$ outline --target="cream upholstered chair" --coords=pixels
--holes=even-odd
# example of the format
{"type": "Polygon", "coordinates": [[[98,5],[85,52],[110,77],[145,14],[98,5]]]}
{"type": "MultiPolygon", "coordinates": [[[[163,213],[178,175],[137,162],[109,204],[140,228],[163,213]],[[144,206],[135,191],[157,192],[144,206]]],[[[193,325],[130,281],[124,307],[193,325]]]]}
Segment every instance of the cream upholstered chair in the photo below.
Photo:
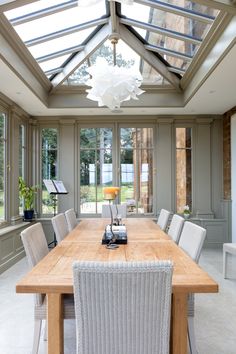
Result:
{"type": "Polygon", "coordinates": [[[69,233],[71,231],[78,225],[78,220],[77,222],[76,215],[74,209],[70,208],[72,209],[70,209],[65,212],[65,217],[67,222],[68,228],[69,233]]]}
{"type": "MultiPolygon", "coordinates": [[[[34,267],[39,261],[47,255],[49,251],[45,235],[41,223],[36,223],[21,232],[21,237],[30,269],[34,267]]],[[[42,294],[34,294],[35,305],[34,308],[34,331],[33,348],[32,353],[37,354],[38,352],[41,328],[42,324],[42,320],[46,320],[47,316],[47,308],[46,297],[42,294]]],[[[74,303],[73,296],[66,296],[64,300],[64,318],[69,319],[75,318],[74,303]]]]}
{"type": "Polygon", "coordinates": [[[203,244],[206,236],[206,230],[203,228],[191,222],[187,221],[185,221],[183,229],[180,238],[179,242],[179,246],[197,263],[198,263],[203,244]]]}
{"type": "MultiPolygon", "coordinates": [[[[191,222],[185,221],[179,242],[179,246],[197,263],[198,263],[203,245],[206,235],[206,230],[203,228],[191,222]]],[[[190,354],[197,354],[195,334],[194,323],[194,294],[189,294],[188,301],[188,334],[190,354]]]]}
{"type": "Polygon", "coordinates": [[[60,243],[65,237],[69,232],[67,222],[64,214],[62,213],[59,214],[53,217],[51,221],[52,221],[53,228],[56,236],[57,243],[60,243]]]}
{"type": "Polygon", "coordinates": [[[175,213],[172,219],[167,233],[172,239],[175,243],[178,243],[179,241],[180,235],[185,221],[184,218],[176,214],[175,213]]]}
{"type": "Polygon", "coordinates": [[[226,278],[227,278],[227,259],[228,254],[235,255],[236,255],[236,243],[224,243],[223,246],[223,277],[226,278]]]}
{"type": "Polygon", "coordinates": [[[167,226],[170,214],[170,212],[164,209],[161,209],[157,222],[157,223],[163,231],[165,231],[167,226]]]}
{"type": "Polygon", "coordinates": [[[77,354],[110,354],[114,352],[118,354],[130,353],[141,354],[169,354],[169,339],[172,284],[172,270],[173,266],[170,261],[164,261],[154,262],[74,262],[73,267],[77,345],[77,354]]]}
{"type": "MultiPolygon", "coordinates": [[[[127,204],[123,203],[125,204],[115,204],[117,205],[112,204],[111,206],[113,217],[115,218],[117,214],[121,216],[122,218],[126,218],[127,214],[127,204]]],[[[109,205],[102,205],[102,217],[105,218],[110,218],[110,209],[109,205]]]]}

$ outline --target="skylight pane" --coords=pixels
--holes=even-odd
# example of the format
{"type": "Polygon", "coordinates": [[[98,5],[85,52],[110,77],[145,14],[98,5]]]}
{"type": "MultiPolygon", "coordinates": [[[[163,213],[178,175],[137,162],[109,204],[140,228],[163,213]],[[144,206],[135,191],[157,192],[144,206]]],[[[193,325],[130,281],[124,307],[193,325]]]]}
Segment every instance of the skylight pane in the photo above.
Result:
{"type": "Polygon", "coordinates": [[[82,64],[81,64],[79,68],[75,70],[75,72],[67,78],[67,80],[63,82],[63,85],[71,85],[76,86],[86,84],[86,82],[90,77],[88,71],[87,72],[88,66],[88,62],[86,61],[82,64]]]}
{"type": "Polygon", "coordinates": [[[81,44],[92,32],[94,29],[94,27],[86,30],[81,31],[65,36],[60,37],[56,39],[39,44],[28,48],[33,56],[36,58],[65,49],[81,44]]]}
{"type": "Polygon", "coordinates": [[[124,11],[129,18],[133,20],[139,21],[156,26],[161,29],[165,29],[177,32],[186,35],[202,39],[210,28],[210,24],[194,20],[194,19],[181,16],[177,14],[152,8],[147,6],[135,4],[133,11],[128,10],[131,6],[127,5],[124,9],[124,11]]]}
{"type": "Polygon", "coordinates": [[[33,3],[31,3],[27,5],[21,6],[11,10],[5,12],[5,14],[9,20],[17,17],[21,16],[37,11],[39,11],[46,8],[60,4],[69,2],[71,0],[40,0],[42,1],[37,1],[33,3]]]}
{"type": "Polygon", "coordinates": [[[105,8],[103,4],[98,4],[90,9],[77,7],[60,12],[56,13],[52,15],[43,17],[14,27],[18,34],[24,42],[29,40],[35,38],[49,34],[77,25],[100,18],[103,15],[105,15],[105,8]]]}
{"type": "Polygon", "coordinates": [[[186,71],[190,63],[190,62],[187,61],[179,58],[175,58],[167,55],[165,55],[163,56],[168,63],[172,66],[183,70],[186,71]]]}
{"type": "Polygon", "coordinates": [[[41,68],[44,72],[57,68],[62,66],[64,62],[68,59],[70,55],[64,55],[64,56],[47,61],[39,64],[41,68]]]}
{"type": "Polygon", "coordinates": [[[218,15],[219,11],[219,10],[214,9],[201,4],[196,3],[191,1],[185,0],[161,0],[162,2],[180,7],[202,14],[208,15],[216,17],[218,15]]]}

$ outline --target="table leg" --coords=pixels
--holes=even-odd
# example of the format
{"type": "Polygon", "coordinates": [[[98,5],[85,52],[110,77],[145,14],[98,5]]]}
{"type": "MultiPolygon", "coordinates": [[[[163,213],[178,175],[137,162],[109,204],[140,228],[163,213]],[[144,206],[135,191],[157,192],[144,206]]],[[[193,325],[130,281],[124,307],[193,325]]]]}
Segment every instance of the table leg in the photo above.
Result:
{"type": "Polygon", "coordinates": [[[170,354],[187,354],[187,302],[188,294],[184,293],[176,293],[172,295],[172,302],[171,325],[171,329],[170,350],[170,354]]]}
{"type": "Polygon", "coordinates": [[[49,293],[51,294],[47,294],[47,303],[48,309],[47,308],[48,331],[48,354],[63,354],[64,352],[64,337],[63,318],[62,295],[57,293],[53,294],[49,293]]]}

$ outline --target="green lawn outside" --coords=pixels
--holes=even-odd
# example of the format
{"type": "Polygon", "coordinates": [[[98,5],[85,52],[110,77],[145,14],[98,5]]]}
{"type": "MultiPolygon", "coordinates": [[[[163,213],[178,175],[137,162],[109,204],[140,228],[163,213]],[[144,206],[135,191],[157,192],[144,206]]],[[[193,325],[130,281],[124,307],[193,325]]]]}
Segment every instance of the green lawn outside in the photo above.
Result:
{"type": "MultiPolygon", "coordinates": [[[[96,189],[94,185],[89,185],[91,186],[81,186],[81,200],[85,202],[94,202],[96,201],[96,197],[95,192],[96,194],[96,189]]],[[[124,186],[122,186],[121,190],[120,201],[125,203],[127,199],[133,199],[134,197],[134,185],[130,183],[124,186]]],[[[104,200],[103,191],[104,186],[98,186],[97,189],[97,200],[98,202],[102,202],[104,200]]]]}

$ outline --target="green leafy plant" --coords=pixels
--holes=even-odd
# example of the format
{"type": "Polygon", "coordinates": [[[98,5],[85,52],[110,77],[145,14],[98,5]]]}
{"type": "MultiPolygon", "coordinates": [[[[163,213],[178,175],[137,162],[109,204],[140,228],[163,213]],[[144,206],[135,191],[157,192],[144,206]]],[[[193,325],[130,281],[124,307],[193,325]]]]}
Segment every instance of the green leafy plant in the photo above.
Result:
{"type": "Polygon", "coordinates": [[[190,214],[190,209],[188,205],[185,205],[183,208],[183,213],[186,214],[190,214]]]}
{"type": "Polygon", "coordinates": [[[26,182],[24,181],[22,177],[19,177],[19,194],[20,198],[22,198],[24,206],[24,210],[33,210],[34,204],[34,197],[38,190],[38,186],[27,186],[26,182]]]}

